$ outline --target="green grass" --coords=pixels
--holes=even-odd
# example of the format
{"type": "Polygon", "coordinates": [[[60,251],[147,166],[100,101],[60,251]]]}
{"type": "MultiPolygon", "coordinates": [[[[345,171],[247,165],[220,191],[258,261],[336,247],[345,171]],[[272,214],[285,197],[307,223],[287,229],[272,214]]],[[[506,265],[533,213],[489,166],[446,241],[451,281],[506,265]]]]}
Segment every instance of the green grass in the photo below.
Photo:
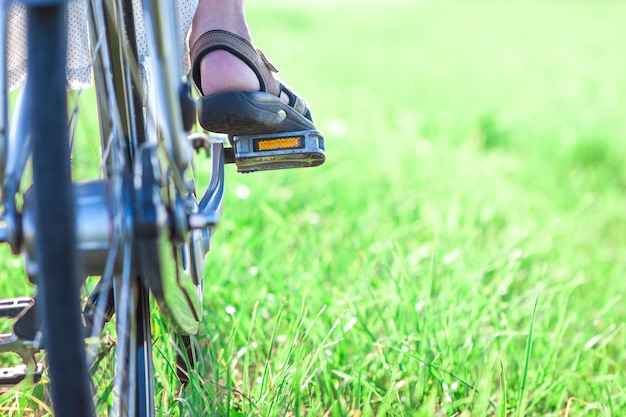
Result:
{"type": "MultiPolygon", "coordinates": [[[[617,1],[485,1],[248,3],[254,38],[289,82],[310,102],[318,126],[326,135],[327,163],[318,169],[238,175],[229,167],[226,212],[207,261],[205,292],[206,313],[201,330],[203,361],[187,392],[179,398],[168,361],[173,355],[166,323],[155,321],[159,413],[163,415],[356,416],[622,416],[626,408],[625,352],[626,188],[626,61],[623,49],[625,4],[617,1]]],[[[0,261],[9,270],[0,283],[2,294],[10,297],[28,291],[17,261],[6,255],[0,261]]]]}

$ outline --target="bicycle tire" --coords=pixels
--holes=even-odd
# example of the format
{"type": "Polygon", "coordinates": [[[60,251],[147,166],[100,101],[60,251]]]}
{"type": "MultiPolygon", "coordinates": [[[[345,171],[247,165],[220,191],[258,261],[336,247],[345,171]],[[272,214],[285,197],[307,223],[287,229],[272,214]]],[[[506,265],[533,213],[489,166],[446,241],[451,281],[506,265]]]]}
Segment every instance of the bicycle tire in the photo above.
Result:
{"type": "Polygon", "coordinates": [[[56,416],[95,415],[85,358],[85,351],[82,336],[83,332],[79,301],[80,278],[76,248],[73,188],[71,179],[67,130],[66,79],[65,74],[66,48],[65,5],[30,6],[27,15],[27,25],[29,32],[28,56],[28,91],[38,94],[36,99],[30,101],[29,114],[33,151],[32,157],[34,214],[37,233],[35,238],[38,267],[37,282],[39,287],[40,315],[44,325],[44,346],[46,350],[50,376],[50,389],[56,416]]]}

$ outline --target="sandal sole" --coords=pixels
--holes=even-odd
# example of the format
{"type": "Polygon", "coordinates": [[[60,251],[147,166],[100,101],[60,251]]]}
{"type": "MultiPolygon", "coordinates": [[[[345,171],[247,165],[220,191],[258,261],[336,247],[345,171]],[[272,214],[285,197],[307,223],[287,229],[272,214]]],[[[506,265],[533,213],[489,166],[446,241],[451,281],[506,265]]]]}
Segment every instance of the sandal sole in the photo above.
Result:
{"type": "Polygon", "coordinates": [[[205,130],[216,133],[227,134],[231,136],[240,135],[277,133],[294,131],[311,130],[315,129],[313,122],[308,118],[299,113],[292,107],[282,102],[278,97],[266,92],[259,92],[246,91],[217,94],[203,97],[199,100],[200,105],[199,112],[199,123],[205,130]]]}

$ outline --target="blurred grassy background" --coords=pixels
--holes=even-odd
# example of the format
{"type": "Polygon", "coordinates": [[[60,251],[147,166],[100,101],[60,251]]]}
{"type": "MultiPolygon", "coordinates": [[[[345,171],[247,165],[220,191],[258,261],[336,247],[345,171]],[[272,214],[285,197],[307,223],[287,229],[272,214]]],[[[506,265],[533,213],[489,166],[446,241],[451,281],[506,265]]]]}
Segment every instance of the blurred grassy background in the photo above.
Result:
{"type": "Polygon", "coordinates": [[[319,342],[337,319],[351,331],[334,333],[336,344],[317,365],[332,388],[305,397],[319,410],[358,410],[383,415],[451,415],[465,410],[475,416],[494,413],[492,401],[507,405],[506,415],[558,415],[567,412],[618,416],[626,403],[624,392],[624,272],[626,264],[625,171],[626,60],[623,51],[625,3],[614,1],[477,1],[369,2],[249,2],[249,16],[255,43],[264,49],[285,77],[311,104],[318,126],[326,135],[328,163],[320,169],[231,177],[226,219],[209,260],[207,302],[213,310],[207,325],[209,334],[222,334],[232,323],[218,324],[226,306],[234,306],[244,333],[261,331],[247,323],[256,302],[273,318],[283,298],[283,312],[298,311],[303,298],[311,313],[328,306],[315,325],[319,342]],[[525,358],[534,301],[538,300],[531,355],[525,358]],[[368,396],[355,387],[368,381],[368,396]],[[588,402],[573,401],[573,412],[566,409],[569,397],[588,402]]]}
{"type": "MultiPolygon", "coordinates": [[[[383,2],[281,5],[270,6],[250,2],[250,21],[256,40],[282,69],[285,77],[311,102],[319,127],[327,134],[328,162],[323,168],[310,172],[268,174],[262,178],[235,178],[262,195],[275,177],[288,182],[291,175],[307,184],[305,195],[318,186],[328,190],[328,201],[350,200],[358,210],[350,215],[366,219],[367,228],[381,239],[404,223],[400,222],[387,229],[378,225],[412,210],[400,206],[413,204],[413,221],[422,218],[431,202],[433,215],[442,216],[453,207],[474,202],[486,210],[502,210],[503,225],[536,231],[549,243],[545,249],[581,251],[569,259],[568,268],[577,269],[573,264],[616,269],[623,255],[623,193],[626,183],[624,125],[626,60],[620,50],[623,18],[626,10],[621,2],[550,1],[546,2],[447,1],[441,2],[383,2]],[[377,216],[368,217],[369,210],[381,210],[377,216]]],[[[625,284],[610,282],[618,294],[625,284]]]]}

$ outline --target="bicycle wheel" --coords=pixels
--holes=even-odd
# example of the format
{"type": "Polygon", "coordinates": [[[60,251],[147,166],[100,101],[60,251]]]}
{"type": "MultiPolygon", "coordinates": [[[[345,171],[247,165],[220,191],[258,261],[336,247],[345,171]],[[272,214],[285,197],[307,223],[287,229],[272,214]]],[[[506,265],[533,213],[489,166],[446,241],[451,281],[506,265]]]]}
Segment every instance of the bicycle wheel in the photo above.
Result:
{"type": "MultiPolygon", "coordinates": [[[[214,175],[201,202],[196,202],[194,182],[189,174],[191,146],[181,125],[183,120],[179,92],[182,77],[162,68],[167,58],[155,53],[159,63],[152,66],[153,80],[138,61],[134,9],[131,0],[90,0],[88,13],[101,154],[100,178],[72,184],[78,158],[69,161],[76,134],[78,106],[68,113],[65,86],[64,6],[29,8],[29,69],[23,102],[14,113],[8,151],[1,198],[4,209],[0,237],[17,253],[25,254],[27,274],[39,286],[35,304],[21,299],[0,303],[0,316],[17,318],[12,336],[0,335],[0,353],[16,347],[26,363],[35,348],[42,345],[47,353],[53,402],[57,415],[98,415],[147,416],[155,415],[150,310],[150,293],[183,340],[183,353],[191,342],[187,336],[196,332],[201,315],[202,265],[212,230],[220,217],[223,195],[223,145],[212,143],[214,175]],[[25,192],[24,175],[30,150],[29,140],[32,136],[34,186],[25,192]],[[39,325],[25,322],[34,310],[44,320],[43,343],[38,337],[39,325]],[[146,99],[147,85],[156,91],[159,113],[154,110],[155,97],[146,99]],[[105,337],[109,332],[117,334],[115,340],[105,337]],[[94,409],[92,394],[98,399],[94,409]]],[[[147,31],[154,35],[169,23],[163,1],[145,1],[147,31]]],[[[168,41],[167,37],[151,37],[152,51],[168,41]]],[[[193,361],[178,360],[184,369],[193,361]]]]}

